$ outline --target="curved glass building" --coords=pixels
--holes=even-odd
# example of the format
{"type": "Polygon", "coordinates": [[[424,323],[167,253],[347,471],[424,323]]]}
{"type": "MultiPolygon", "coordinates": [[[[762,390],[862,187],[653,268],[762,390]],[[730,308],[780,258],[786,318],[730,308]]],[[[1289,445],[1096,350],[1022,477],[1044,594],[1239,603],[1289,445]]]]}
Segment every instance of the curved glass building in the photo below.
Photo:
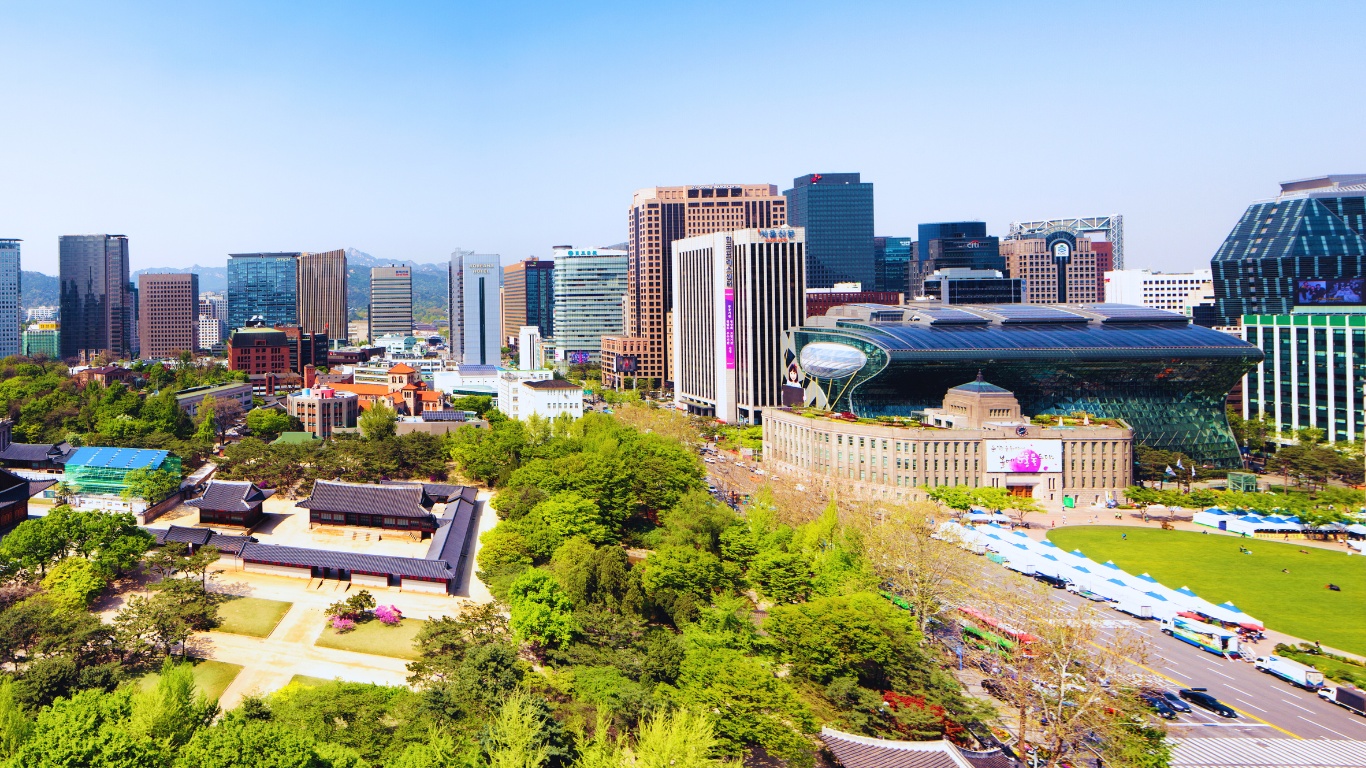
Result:
{"type": "Polygon", "coordinates": [[[974,305],[919,307],[845,305],[790,332],[788,381],[799,382],[806,405],[868,417],[909,416],[938,405],[948,389],[983,373],[993,382],[1015,393],[1025,413],[1069,415],[1081,411],[1101,417],[1124,419],[1133,429],[1137,444],[1183,452],[1197,460],[1221,466],[1238,466],[1240,453],[1225,418],[1225,398],[1236,382],[1263,359],[1262,351],[1234,336],[1193,325],[1183,315],[1136,306],[1099,304],[1082,306],[974,305]]]}

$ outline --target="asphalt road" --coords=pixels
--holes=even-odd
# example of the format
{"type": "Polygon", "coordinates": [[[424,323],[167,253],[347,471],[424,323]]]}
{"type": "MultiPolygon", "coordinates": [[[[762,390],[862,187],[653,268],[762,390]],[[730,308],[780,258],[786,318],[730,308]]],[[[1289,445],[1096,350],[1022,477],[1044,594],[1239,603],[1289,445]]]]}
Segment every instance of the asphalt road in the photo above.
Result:
{"type": "MultiPolygon", "coordinates": [[[[1314,693],[1295,687],[1277,677],[1256,670],[1250,662],[1228,660],[1197,648],[1160,632],[1157,622],[1135,619],[1111,609],[1101,609],[1106,621],[1138,627],[1150,643],[1150,656],[1143,669],[1167,682],[1169,689],[1201,687],[1239,713],[1238,719],[1226,719],[1196,707],[1168,723],[1171,735],[1178,737],[1238,737],[1366,740],[1366,718],[1323,700],[1314,693]]],[[[1085,598],[1055,589],[1053,598],[1074,606],[1085,598]]],[[[1264,642],[1252,647],[1256,656],[1271,653],[1271,644],[1264,642]]]]}

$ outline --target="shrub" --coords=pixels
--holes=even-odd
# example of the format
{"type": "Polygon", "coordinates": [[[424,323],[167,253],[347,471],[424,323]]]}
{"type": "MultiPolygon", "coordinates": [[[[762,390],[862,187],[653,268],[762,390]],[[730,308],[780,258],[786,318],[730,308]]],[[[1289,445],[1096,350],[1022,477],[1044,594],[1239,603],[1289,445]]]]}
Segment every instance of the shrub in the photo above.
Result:
{"type": "Polygon", "coordinates": [[[396,607],[392,605],[386,606],[378,606],[374,611],[375,617],[383,624],[387,626],[396,626],[401,624],[403,617],[402,612],[396,607]]]}
{"type": "Polygon", "coordinates": [[[354,620],[340,616],[333,616],[331,619],[331,626],[338,634],[343,634],[354,630],[356,623],[354,620]]]}

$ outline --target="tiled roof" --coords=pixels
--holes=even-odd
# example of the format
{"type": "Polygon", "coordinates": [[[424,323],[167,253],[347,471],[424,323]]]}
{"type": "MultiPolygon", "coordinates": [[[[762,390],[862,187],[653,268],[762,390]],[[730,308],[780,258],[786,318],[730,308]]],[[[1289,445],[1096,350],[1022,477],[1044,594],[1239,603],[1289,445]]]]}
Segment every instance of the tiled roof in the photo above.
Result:
{"type": "Polygon", "coordinates": [[[418,372],[414,368],[404,363],[399,363],[388,369],[387,373],[392,374],[408,374],[418,372]]]}
{"type": "Polygon", "coordinates": [[[261,489],[252,482],[212,480],[201,497],[186,502],[187,506],[218,511],[231,511],[246,512],[257,506],[274,494],[274,489],[261,489]]]}
{"type": "Polygon", "coordinates": [[[420,399],[424,402],[436,402],[438,403],[442,401],[442,393],[428,390],[420,391],[420,399]]]}
{"type": "Polygon", "coordinates": [[[4,450],[0,450],[0,461],[16,461],[39,462],[52,460],[60,462],[63,458],[70,455],[74,450],[69,444],[35,444],[11,443],[4,450]]]}
{"type": "Polygon", "coordinates": [[[1337,768],[1341,766],[1366,765],[1366,743],[1360,740],[1240,738],[1183,738],[1172,740],[1173,747],[1170,764],[1174,768],[1279,768],[1292,766],[1296,768],[1337,768]]]}
{"type": "Polygon", "coordinates": [[[321,550],[255,543],[247,543],[241,550],[240,557],[245,562],[300,567],[310,567],[342,569],[355,573],[428,579],[446,581],[454,576],[452,568],[444,561],[321,550]]]}
{"type": "Polygon", "coordinates": [[[579,389],[580,386],[569,381],[557,379],[544,379],[546,380],[529,381],[521,382],[527,387],[538,390],[552,390],[556,389],[565,390],[579,389]]]}
{"type": "Polygon", "coordinates": [[[168,541],[200,546],[211,545],[226,553],[238,554],[244,545],[253,541],[250,537],[219,534],[209,528],[192,528],[173,525],[166,529],[145,529],[155,535],[157,545],[163,545],[168,541]]]}
{"type": "Polygon", "coordinates": [[[944,740],[918,742],[887,740],[844,733],[827,727],[822,729],[821,738],[838,763],[845,768],[1011,768],[1014,763],[998,751],[983,753],[965,751],[944,740]]]}
{"type": "Polygon", "coordinates": [[[28,480],[28,495],[30,498],[39,494],[58,483],[56,479],[48,480],[28,480]]]}
{"type": "Polygon", "coordinates": [[[167,450],[95,447],[83,447],[77,449],[66,462],[68,467],[86,466],[100,468],[132,470],[133,469],[155,469],[161,466],[169,454],[167,450]]]}
{"type": "Polygon", "coordinates": [[[297,503],[297,507],[321,511],[412,518],[429,518],[431,513],[422,506],[424,492],[419,484],[374,485],[318,480],[314,484],[310,498],[297,503]]]}

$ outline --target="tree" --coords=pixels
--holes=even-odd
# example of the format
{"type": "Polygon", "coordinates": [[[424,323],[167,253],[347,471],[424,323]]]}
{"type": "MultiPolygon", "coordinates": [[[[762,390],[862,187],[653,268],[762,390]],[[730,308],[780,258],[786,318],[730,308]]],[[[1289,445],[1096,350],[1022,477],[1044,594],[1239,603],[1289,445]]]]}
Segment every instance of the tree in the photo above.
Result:
{"type": "Polygon", "coordinates": [[[218,713],[218,706],[196,691],[191,664],[177,663],[168,658],[163,661],[155,686],[141,691],[133,700],[130,726],[134,733],[163,744],[170,750],[177,750],[188,742],[200,728],[206,727],[218,713]]]}
{"type": "Polygon", "coordinates": [[[150,504],[155,504],[169,497],[180,489],[182,480],[179,474],[169,470],[140,468],[129,471],[125,477],[125,489],[120,493],[123,499],[139,498],[150,504]]]}
{"type": "Polygon", "coordinates": [[[131,710],[132,690],[122,689],[107,693],[97,690],[84,690],[67,699],[59,699],[36,716],[31,735],[12,760],[12,764],[32,768],[72,768],[76,766],[131,768],[164,768],[165,757],[161,749],[152,741],[135,733],[128,726],[131,710]]]}
{"type": "Polygon", "coordinates": [[[723,584],[724,576],[721,562],[715,554],[685,546],[666,546],[654,551],[645,562],[642,577],[642,585],[651,597],[666,591],[692,596],[705,603],[712,590],[723,584]]]}
{"type": "Polygon", "coordinates": [[[509,601],[511,608],[510,626],[518,639],[540,647],[555,647],[569,642],[579,629],[573,615],[573,606],[568,597],[550,574],[538,569],[530,569],[521,573],[511,586],[509,601]]]}
{"type": "Polygon", "coordinates": [[[603,519],[597,504],[574,491],[563,491],[540,503],[533,510],[531,516],[562,540],[581,535],[595,544],[613,543],[617,537],[616,533],[603,519]]]}
{"type": "Polygon", "coordinates": [[[16,696],[14,683],[11,677],[6,676],[0,679],[0,761],[14,756],[29,737],[32,730],[32,724],[16,696]]]}
{"type": "Polygon", "coordinates": [[[908,504],[879,504],[856,508],[852,518],[861,530],[868,560],[888,591],[905,599],[909,603],[922,636],[928,634],[930,622],[964,598],[970,585],[977,582],[978,574],[974,573],[975,562],[965,556],[954,543],[938,535],[934,525],[938,510],[932,503],[913,502],[908,504]]]}
{"type": "Polygon", "coordinates": [[[779,550],[770,550],[759,554],[751,564],[751,575],[761,588],[766,596],[776,603],[794,603],[806,600],[812,592],[812,573],[810,565],[802,554],[779,550]]]}
{"type": "Polygon", "coordinates": [[[654,715],[640,728],[635,744],[631,750],[635,757],[634,765],[640,768],[719,768],[733,764],[719,757],[721,747],[712,719],[705,711],[694,708],[685,708],[669,713],[654,715]]]}
{"type": "Polygon", "coordinates": [[[258,408],[251,409],[246,416],[246,424],[253,434],[260,436],[263,440],[277,437],[282,433],[290,430],[292,423],[291,418],[286,414],[272,408],[258,408]]]}
{"type": "Polygon", "coordinates": [[[377,400],[360,416],[359,425],[361,432],[366,439],[379,441],[392,439],[395,435],[396,429],[397,413],[382,400],[377,400]]]}
{"type": "Polygon", "coordinates": [[[498,714],[489,725],[485,742],[489,768],[540,768],[549,762],[549,752],[539,713],[530,694],[518,691],[508,696],[498,714]]]}
{"type": "Polygon", "coordinates": [[[230,716],[216,726],[200,730],[180,753],[175,768],[241,768],[245,766],[264,768],[325,768],[362,765],[357,754],[340,746],[319,744],[309,733],[281,723],[230,716]]]}
{"type": "Polygon", "coordinates": [[[43,586],[57,603],[70,610],[85,610],[103,590],[108,582],[91,561],[77,557],[67,557],[51,567],[42,581],[43,586]]]}

